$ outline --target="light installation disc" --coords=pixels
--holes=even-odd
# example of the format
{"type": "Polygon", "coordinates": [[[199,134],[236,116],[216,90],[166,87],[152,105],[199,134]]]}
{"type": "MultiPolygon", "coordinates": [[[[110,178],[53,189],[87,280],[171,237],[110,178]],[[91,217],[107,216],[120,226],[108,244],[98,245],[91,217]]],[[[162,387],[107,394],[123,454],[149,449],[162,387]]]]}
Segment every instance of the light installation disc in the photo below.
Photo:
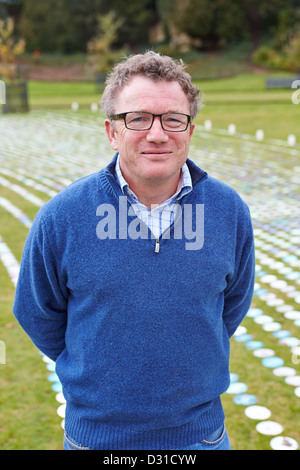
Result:
{"type": "Polygon", "coordinates": [[[56,399],[59,403],[64,404],[66,403],[66,400],[62,392],[59,392],[58,394],[57,392],[56,399]]]}
{"type": "Polygon", "coordinates": [[[240,395],[236,395],[233,399],[234,403],[239,405],[248,406],[255,405],[257,402],[257,397],[253,395],[247,394],[238,394],[240,395]]]}
{"type": "Polygon", "coordinates": [[[297,450],[299,446],[298,445],[297,441],[289,437],[279,436],[277,437],[272,439],[270,443],[272,449],[277,450],[297,450]]]}
{"type": "Polygon", "coordinates": [[[285,381],[288,384],[296,387],[300,386],[300,376],[298,375],[294,375],[296,376],[291,376],[286,378],[285,381]]]}
{"type": "Polygon", "coordinates": [[[56,364],[53,362],[49,362],[49,364],[48,362],[46,366],[47,370],[48,370],[52,372],[56,371],[55,370],[56,364]]]}
{"type": "Polygon", "coordinates": [[[243,383],[239,382],[234,382],[236,383],[232,383],[227,390],[226,393],[231,394],[239,394],[243,393],[247,391],[247,385],[243,383]]]}
{"type": "Polygon", "coordinates": [[[232,383],[237,382],[239,377],[238,376],[238,375],[234,373],[230,373],[230,383],[232,383]]]}
{"type": "Polygon", "coordinates": [[[279,289],[279,290],[287,286],[287,282],[283,280],[275,280],[275,281],[271,283],[271,287],[275,289],[279,289]]]}
{"type": "Polygon", "coordinates": [[[280,368],[276,368],[273,370],[273,374],[280,377],[288,377],[296,375],[296,370],[290,367],[278,367],[280,368]]]}
{"type": "Polygon", "coordinates": [[[292,353],[296,355],[300,355],[300,348],[299,346],[297,347],[293,347],[291,350],[292,353]]]}
{"type": "Polygon", "coordinates": [[[48,380],[51,382],[59,382],[59,379],[56,373],[54,372],[52,373],[48,376],[48,380]]]}
{"type": "Polygon", "coordinates": [[[292,335],[291,334],[288,330],[280,330],[282,331],[277,331],[273,333],[273,336],[276,338],[281,339],[286,338],[292,335]]]}
{"type": "Polygon", "coordinates": [[[253,355],[260,358],[264,358],[271,357],[275,355],[275,351],[271,349],[266,348],[262,348],[262,349],[255,350],[253,353],[253,355]]]}
{"type": "Polygon", "coordinates": [[[298,338],[292,337],[286,337],[288,338],[284,338],[279,341],[279,344],[282,345],[290,347],[296,347],[300,345],[300,340],[298,338]]]}
{"type": "Polygon", "coordinates": [[[264,331],[272,332],[279,331],[281,328],[281,324],[277,322],[271,322],[263,325],[263,327],[262,327],[264,331]]]}
{"type": "Polygon", "coordinates": [[[59,406],[57,410],[57,414],[61,417],[64,418],[65,416],[66,406],[67,405],[63,404],[59,406]]]}
{"type": "Polygon", "coordinates": [[[250,308],[247,314],[247,317],[254,318],[257,316],[259,316],[263,314],[263,310],[256,308],[250,308]]]}
{"type": "Polygon", "coordinates": [[[262,360],[262,365],[267,368],[275,368],[280,367],[284,365],[284,363],[283,359],[276,357],[267,357],[262,360]]]}
{"type": "Polygon", "coordinates": [[[254,322],[258,324],[264,325],[264,324],[273,322],[273,318],[269,316],[265,315],[262,315],[254,318],[254,322]]]}
{"type": "Polygon", "coordinates": [[[237,342],[247,342],[252,340],[253,338],[253,336],[249,334],[241,334],[243,335],[234,336],[234,340],[237,342]]]}
{"type": "Polygon", "coordinates": [[[245,409],[245,412],[246,416],[252,419],[257,420],[264,420],[268,419],[271,415],[271,411],[267,408],[262,406],[253,405],[255,406],[249,406],[249,407],[245,409]]]}
{"type": "Polygon", "coordinates": [[[278,423],[273,421],[262,421],[256,425],[256,430],[260,433],[266,435],[274,435],[274,436],[279,434],[283,431],[283,427],[278,423]]]}
{"type": "Polygon", "coordinates": [[[44,354],[42,358],[43,362],[48,363],[53,363],[54,361],[45,355],[44,354]]]}
{"type": "Polygon", "coordinates": [[[298,311],[288,311],[290,312],[286,312],[284,315],[285,318],[291,320],[299,320],[300,318],[300,312],[298,311]]]}
{"type": "Polygon", "coordinates": [[[247,328],[243,326],[240,325],[237,329],[235,333],[234,332],[234,336],[239,336],[247,333],[247,328]]]}
{"type": "Polygon", "coordinates": [[[261,349],[264,345],[261,341],[250,341],[245,344],[246,348],[246,349],[251,350],[261,349]]]}
{"type": "Polygon", "coordinates": [[[52,387],[51,387],[53,391],[58,392],[62,392],[62,386],[60,382],[56,382],[54,383],[53,383],[52,387]]]}

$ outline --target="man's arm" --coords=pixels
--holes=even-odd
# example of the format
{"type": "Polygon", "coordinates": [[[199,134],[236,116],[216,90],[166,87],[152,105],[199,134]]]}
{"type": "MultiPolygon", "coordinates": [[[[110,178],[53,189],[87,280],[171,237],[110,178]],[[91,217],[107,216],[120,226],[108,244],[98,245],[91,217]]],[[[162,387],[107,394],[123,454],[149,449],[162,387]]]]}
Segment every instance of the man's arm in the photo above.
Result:
{"type": "Polygon", "coordinates": [[[46,230],[40,213],[38,213],[26,241],[23,253],[13,309],[14,315],[22,327],[40,351],[55,361],[64,348],[65,344],[65,332],[67,321],[67,290],[59,279],[58,271],[54,254],[50,246],[46,230]]]}
{"type": "MultiPolygon", "coordinates": [[[[248,236],[244,244],[237,249],[237,254],[236,267],[234,275],[230,281],[225,291],[223,318],[229,337],[233,335],[247,313],[251,303],[254,289],[255,271],[255,258],[254,241],[252,227],[250,220],[249,221],[248,236]]],[[[239,238],[237,242],[239,244],[239,238]]]]}

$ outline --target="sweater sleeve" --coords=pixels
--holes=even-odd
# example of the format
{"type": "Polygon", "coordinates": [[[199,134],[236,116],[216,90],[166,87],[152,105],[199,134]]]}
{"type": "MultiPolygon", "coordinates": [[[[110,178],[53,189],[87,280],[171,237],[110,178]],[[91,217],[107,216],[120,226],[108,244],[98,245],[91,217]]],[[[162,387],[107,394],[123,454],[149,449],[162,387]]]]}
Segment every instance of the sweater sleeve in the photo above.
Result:
{"type": "Polygon", "coordinates": [[[250,216],[245,219],[246,230],[243,226],[243,235],[237,233],[237,242],[235,272],[231,279],[229,281],[225,292],[223,318],[229,337],[232,336],[246,315],[251,304],[253,295],[255,275],[255,257],[254,240],[252,226],[250,216]]]}
{"type": "Polygon", "coordinates": [[[16,318],[22,327],[40,351],[55,361],[64,348],[65,344],[65,332],[67,321],[67,289],[61,285],[61,280],[59,280],[57,263],[49,242],[48,238],[41,214],[38,213],[29,234],[24,247],[14,302],[13,311],[16,318]]]}

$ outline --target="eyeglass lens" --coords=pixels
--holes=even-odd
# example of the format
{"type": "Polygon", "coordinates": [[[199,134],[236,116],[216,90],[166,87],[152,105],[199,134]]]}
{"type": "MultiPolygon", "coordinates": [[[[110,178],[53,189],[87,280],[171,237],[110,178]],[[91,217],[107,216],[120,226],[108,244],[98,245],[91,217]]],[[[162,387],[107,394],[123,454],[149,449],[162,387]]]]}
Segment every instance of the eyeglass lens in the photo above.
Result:
{"type": "MultiPolygon", "coordinates": [[[[150,129],[153,123],[154,119],[154,115],[150,113],[136,112],[130,112],[126,114],[125,123],[127,128],[133,130],[146,130],[150,129]]],[[[177,131],[183,131],[187,128],[189,120],[188,116],[178,113],[167,113],[160,116],[162,126],[164,130],[177,131]]]]}

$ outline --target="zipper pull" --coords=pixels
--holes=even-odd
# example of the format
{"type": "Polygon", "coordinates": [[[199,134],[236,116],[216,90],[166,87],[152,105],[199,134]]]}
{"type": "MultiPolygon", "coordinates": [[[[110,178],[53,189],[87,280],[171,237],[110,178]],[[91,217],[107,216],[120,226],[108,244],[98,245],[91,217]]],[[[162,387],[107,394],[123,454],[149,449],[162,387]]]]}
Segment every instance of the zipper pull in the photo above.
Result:
{"type": "Polygon", "coordinates": [[[160,249],[160,243],[159,239],[156,239],[155,252],[155,253],[159,253],[160,249]]]}

